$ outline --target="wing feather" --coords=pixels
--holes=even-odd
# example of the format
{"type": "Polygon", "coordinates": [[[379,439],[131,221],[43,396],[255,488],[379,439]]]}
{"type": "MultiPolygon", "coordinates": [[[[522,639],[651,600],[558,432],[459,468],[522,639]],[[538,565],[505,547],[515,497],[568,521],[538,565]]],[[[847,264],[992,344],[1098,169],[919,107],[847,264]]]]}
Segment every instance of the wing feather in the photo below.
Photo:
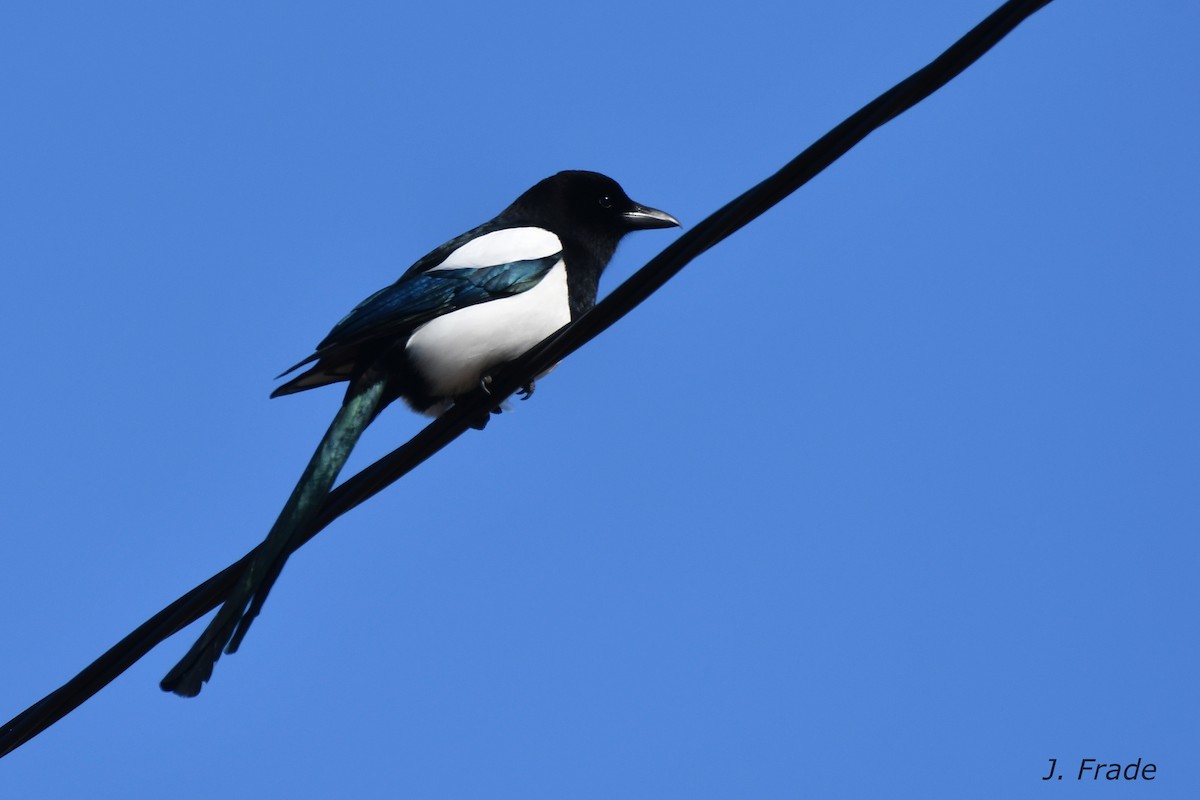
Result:
{"type": "Polygon", "coordinates": [[[521,293],[535,287],[562,257],[562,244],[552,232],[537,227],[495,228],[491,222],[451,240],[413,264],[397,282],[369,296],[342,319],[318,345],[314,353],[277,377],[281,377],[315,361],[320,362],[305,374],[278,388],[273,396],[348,379],[358,366],[359,352],[365,346],[384,340],[408,335],[419,326],[439,316],[469,306],[521,293]]]}

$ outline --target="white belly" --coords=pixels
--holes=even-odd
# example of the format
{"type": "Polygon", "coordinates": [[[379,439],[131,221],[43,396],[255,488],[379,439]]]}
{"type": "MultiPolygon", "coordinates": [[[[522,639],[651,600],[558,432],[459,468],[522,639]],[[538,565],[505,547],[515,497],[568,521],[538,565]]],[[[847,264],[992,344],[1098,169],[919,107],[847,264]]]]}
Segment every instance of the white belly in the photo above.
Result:
{"type": "Polygon", "coordinates": [[[411,362],[429,384],[434,395],[449,397],[464,394],[476,388],[484,374],[500,364],[514,359],[570,321],[565,268],[561,260],[549,270],[535,287],[517,295],[464,308],[439,317],[418,328],[410,338],[405,348],[411,362]]]}

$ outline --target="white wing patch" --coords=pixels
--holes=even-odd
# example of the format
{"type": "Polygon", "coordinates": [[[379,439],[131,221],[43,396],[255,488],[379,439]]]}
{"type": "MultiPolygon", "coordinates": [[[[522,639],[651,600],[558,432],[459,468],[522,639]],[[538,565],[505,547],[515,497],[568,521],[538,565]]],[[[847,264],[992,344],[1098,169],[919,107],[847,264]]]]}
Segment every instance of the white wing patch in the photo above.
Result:
{"type": "Polygon", "coordinates": [[[561,253],[563,246],[557,236],[548,230],[536,227],[521,227],[495,231],[472,239],[450,253],[444,261],[433,267],[428,271],[451,269],[490,267],[507,263],[537,259],[561,253]]]}
{"type": "MultiPolygon", "coordinates": [[[[414,365],[426,379],[435,396],[450,397],[468,392],[476,387],[484,374],[493,368],[515,358],[570,321],[565,265],[561,259],[536,286],[520,294],[474,305],[438,317],[417,329],[408,340],[406,350],[414,365]]],[[[429,411],[436,414],[445,408],[439,407],[429,411]]]]}

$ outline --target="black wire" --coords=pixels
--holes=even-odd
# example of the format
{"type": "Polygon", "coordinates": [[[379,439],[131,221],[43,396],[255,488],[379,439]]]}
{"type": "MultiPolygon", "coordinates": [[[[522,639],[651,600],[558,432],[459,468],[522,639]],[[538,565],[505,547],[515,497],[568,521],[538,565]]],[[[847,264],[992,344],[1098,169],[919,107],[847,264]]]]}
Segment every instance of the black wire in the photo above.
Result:
{"type": "MultiPolygon", "coordinates": [[[[600,334],[657,290],[688,263],[784,199],[874,131],[941,88],[1051,0],[1009,0],[929,64],[856,112],[775,173],[706,218],[657,255],[589,312],[512,363],[491,383],[491,396],[479,394],[455,406],[400,447],[343,483],[329,494],[311,530],[297,539],[293,552],[335,520],[403,476],[458,437],[502,399],[600,334]]],[[[65,684],[9,721],[0,731],[0,758],[19,747],[86,701],[162,641],[197,620],[221,603],[258,548],[188,592],[129,634],[65,684]]]]}

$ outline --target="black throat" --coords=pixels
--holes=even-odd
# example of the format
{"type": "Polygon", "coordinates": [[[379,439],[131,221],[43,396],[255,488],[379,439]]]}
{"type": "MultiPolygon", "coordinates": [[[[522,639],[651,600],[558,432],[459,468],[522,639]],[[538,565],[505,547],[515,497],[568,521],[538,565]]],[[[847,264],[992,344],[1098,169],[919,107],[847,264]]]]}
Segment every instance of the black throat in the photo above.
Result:
{"type": "Polygon", "coordinates": [[[565,263],[570,316],[573,321],[591,309],[596,303],[600,277],[615,251],[617,242],[615,236],[612,242],[591,242],[588,246],[572,240],[564,240],[563,258],[565,263]]]}

